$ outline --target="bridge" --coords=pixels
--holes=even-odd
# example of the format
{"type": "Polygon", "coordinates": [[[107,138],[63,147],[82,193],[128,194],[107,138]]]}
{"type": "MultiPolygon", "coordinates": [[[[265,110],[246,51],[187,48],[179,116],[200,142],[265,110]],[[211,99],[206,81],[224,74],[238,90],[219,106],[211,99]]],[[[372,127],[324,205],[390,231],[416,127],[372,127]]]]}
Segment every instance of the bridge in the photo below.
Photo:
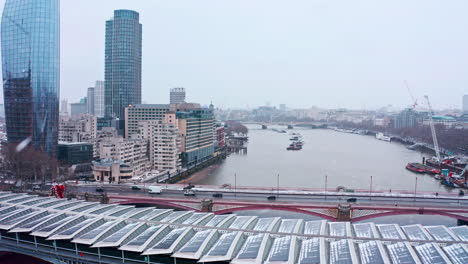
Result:
{"type": "MultiPolygon", "coordinates": [[[[416,214],[423,215],[439,215],[453,218],[465,223],[468,222],[468,207],[457,204],[456,206],[433,203],[420,199],[427,205],[421,208],[420,203],[412,204],[414,198],[410,198],[410,203],[398,206],[380,205],[363,205],[350,203],[346,203],[346,199],[339,203],[333,203],[309,202],[305,201],[293,203],[292,202],[270,201],[250,201],[218,199],[178,198],[156,197],[119,195],[109,194],[110,203],[138,205],[142,204],[147,205],[160,206],[174,208],[181,210],[190,210],[202,212],[212,212],[216,214],[225,214],[248,210],[260,210],[265,209],[292,212],[315,216],[331,221],[344,221],[357,222],[377,217],[383,216],[416,214]]],[[[394,203],[402,198],[392,199],[394,203]]]]}
{"type": "Polygon", "coordinates": [[[159,194],[150,194],[145,187],[141,185],[141,190],[132,190],[131,185],[109,185],[81,185],[77,186],[67,185],[68,192],[86,193],[94,193],[97,187],[102,189],[110,199],[110,203],[131,204],[141,204],[166,207],[184,210],[189,210],[211,212],[218,214],[223,214],[246,210],[254,210],[265,209],[287,211],[317,216],[330,221],[347,221],[356,222],[382,216],[409,214],[432,215],[440,215],[458,219],[462,223],[468,220],[468,196],[460,196],[456,193],[439,193],[382,192],[378,191],[371,192],[363,190],[350,193],[346,192],[298,189],[271,189],[247,187],[232,189],[225,189],[214,186],[198,186],[192,190],[196,196],[189,198],[184,196],[184,185],[158,185],[163,191],[159,194]],[[268,196],[275,200],[267,200],[268,196]]]}
{"type": "Polygon", "coordinates": [[[220,215],[190,211],[174,211],[169,209],[143,208],[113,204],[102,204],[82,201],[51,198],[18,193],[0,192],[0,251],[6,251],[29,255],[54,263],[249,263],[433,263],[468,263],[468,226],[453,227],[385,224],[315,221],[305,221],[301,219],[283,219],[278,217],[260,218],[253,216],[220,215]]]}

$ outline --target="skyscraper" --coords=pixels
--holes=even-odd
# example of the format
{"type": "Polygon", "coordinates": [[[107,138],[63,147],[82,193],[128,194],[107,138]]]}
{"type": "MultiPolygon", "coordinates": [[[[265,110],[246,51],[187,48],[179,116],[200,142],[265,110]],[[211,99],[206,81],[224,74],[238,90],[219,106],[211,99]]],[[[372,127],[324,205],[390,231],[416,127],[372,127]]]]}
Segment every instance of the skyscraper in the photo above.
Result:
{"type": "Polygon", "coordinates": [[[94,115],[95,113],[95,88],[93,87],[89,87],[87,91],[87,113],[90,114],[94,115]]]}
{"type": "Polygon", "coordinates": [[[59,106],[59,69],[60,63],[59,34],[59,0],[7,0],[4,7],[1,23],[1,36],[2,66],[7,135],[9,143],[19,142],[30,137],[32,144],[38,149],[46,152],[56,157],[58,138],[59,106]]]}
{"type": "Polygon", "coordinates": [[[141,75],[142,53],[142,26],[139,22],[139,13],[129,10],[114,10],[114,17],[106,22],[105,49],[105,115],[108,117],[114,117],[124,119],[124,110],[129,104],[141,104],[141,75]]]}
{"type": "Polygon", "coordinates": [[[170,104],[177,104],[184,103],[185,101],[186,95],[185,88],[179,87],[175,88],[172,88],[170,91],[170,104]]]}
{"type": "Polygon", "coordinates": [[[104,117],[105,114],[104,109],[104,81],[96,81],[94,92],[94,114],[98,117],[104,117]]]}

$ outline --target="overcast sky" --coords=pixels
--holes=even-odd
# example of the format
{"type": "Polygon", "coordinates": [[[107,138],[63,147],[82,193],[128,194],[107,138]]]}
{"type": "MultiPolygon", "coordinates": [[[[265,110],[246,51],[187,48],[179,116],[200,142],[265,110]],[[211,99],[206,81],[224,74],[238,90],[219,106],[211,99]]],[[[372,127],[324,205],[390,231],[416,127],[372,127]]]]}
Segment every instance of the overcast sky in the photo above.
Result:
{"type": "MultiPolygon", "coordinates": [[[[390,0],[386,1],[364,0],[232,0],[61,0],[61,97],[73,102],[86,95],[86,89],[104,78],[104,41],[105,21],[113,16],[113,9],[131,9],[139,12],[143,30],[143,101],[150,103],[167,103],[169,88],[179,86],[186,87],[188,100],[208,105],[211,99],[217,107],[254,107],[270,102],[272,106],[284,103],[291,107],[326,107],[373,108],[390,104],[399,107],[410,105],[412,101],[403,81],[407,80],[414,95],[421,101],[424,94],[428,94],[436,108],[461,108],[462,95],[468,92],[468,0],[390,0]]],[[[0,0],[2,10],[5,0],[0,0]]]]}

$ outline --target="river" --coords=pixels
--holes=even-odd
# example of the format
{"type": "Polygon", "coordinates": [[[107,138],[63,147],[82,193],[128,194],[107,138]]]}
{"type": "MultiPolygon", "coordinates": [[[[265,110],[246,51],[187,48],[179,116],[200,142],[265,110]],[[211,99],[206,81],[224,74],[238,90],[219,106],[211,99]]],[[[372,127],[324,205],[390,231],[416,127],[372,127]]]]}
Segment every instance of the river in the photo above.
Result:
{"type": "Polygon", "coordinates": [[[394,142],[388,142],[380,141],[371,136],[367,136],[333,131],[328,129],[295,128],[287,133],[280,133],[270,130],[262,130],[259,125],[249,125],[249,134],[248,153],[244,155],[240,154],[232,154],[214,171],[196,183],[210,185],[233,184],[237,181],[237,186],[251,186],[276,188],[279,173],[279,187],[318,188],[332,190],[339,186],[354,189],[395,191],[399,190],[414,191],[416,186],[417,192],[443,192],[450,191],[431,176],[415,174],[405,169],[407,162],[420,162],[425,154],[407,149],[404,145],[394,142]],[[305,143],[303,149],[299,151],[287,151],[286,147],[290,144],[290,132],[300,133],[305,143]]]}

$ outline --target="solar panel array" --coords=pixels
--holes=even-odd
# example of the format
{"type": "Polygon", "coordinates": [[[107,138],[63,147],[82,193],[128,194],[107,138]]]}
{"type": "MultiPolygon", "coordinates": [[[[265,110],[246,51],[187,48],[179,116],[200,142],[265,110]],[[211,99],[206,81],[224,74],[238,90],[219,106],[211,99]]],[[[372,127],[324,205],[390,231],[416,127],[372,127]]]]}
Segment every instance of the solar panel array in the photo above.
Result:
{"type": "Polygon", "coordinates": [[[0,231],[14,233],[24,233],[52,240],[60,240],[94,247],[136,252],[142,255],[167,255],[179,258],[193,259],[202,262],[261,263],[398,263],[468,263],[468,226],[457,227],[384,224],[316,221],[305,221],[301,219],[262,218],[252,216],[220,215],[187,211],[174,211],[167,209],[145,208],[135,208],[131,206],[101,204],[52,198],[37,197],[30,195],[0,192],[0,231]]]}

